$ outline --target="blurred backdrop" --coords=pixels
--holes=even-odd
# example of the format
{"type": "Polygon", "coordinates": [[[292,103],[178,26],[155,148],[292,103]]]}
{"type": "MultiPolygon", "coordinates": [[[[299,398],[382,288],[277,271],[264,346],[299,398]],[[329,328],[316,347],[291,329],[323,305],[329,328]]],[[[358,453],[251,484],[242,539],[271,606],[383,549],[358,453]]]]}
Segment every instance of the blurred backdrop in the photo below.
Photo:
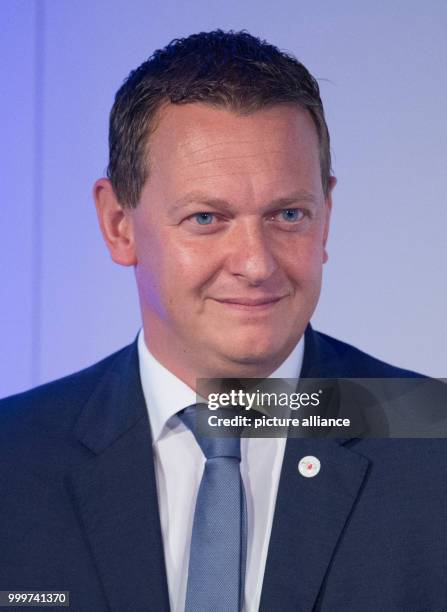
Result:
{"type": "Polygon", "coordinates": [[[107,162],[107,122],[114,94],[129,71],[173,38],[216,28],[245,29],[296,55],[319,80],[332,138],[333,166],[338,180],[323,291],[313,324],[318,329],[349,342],[389,362],[440,377],[447,377],[447,294],[445,286],[447,266],[447,205],[445,196],[447,124],[447,3],[443,0],[379,0],[372,3],[349,0],[277,0],[271,3],[264,0],[183,0],[1,0],[0,11],[1,207],[0,396],[14,393],[85,367],[133,340],[141,324],[132,268],[119,268],[109,258],[98,228],[91,193],[92,182],[104,173],[107,162]]]}

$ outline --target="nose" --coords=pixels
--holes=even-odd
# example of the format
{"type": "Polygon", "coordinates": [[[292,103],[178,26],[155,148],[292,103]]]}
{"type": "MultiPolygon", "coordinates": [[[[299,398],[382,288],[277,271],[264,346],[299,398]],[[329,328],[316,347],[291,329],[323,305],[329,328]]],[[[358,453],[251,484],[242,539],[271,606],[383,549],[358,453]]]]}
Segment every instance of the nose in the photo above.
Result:
{"type": "Polygon", "coordinates": [[[228,238],[230,243],[229,246],[229,255],[227,259],[227,269],[232,274],[244,278],[251,285],[256,286],[261,284],[268,280],[279,267],[272,251],[272,247],[261,223],[254,219],[248,219],[240,222],[238,229],[234,228],[234,230],[228,238]]]}

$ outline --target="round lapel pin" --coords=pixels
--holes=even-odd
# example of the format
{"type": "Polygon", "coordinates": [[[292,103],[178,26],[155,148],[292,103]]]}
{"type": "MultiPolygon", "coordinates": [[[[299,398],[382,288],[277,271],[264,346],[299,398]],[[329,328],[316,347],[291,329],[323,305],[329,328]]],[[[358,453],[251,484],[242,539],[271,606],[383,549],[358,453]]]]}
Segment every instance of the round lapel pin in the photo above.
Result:
{"type": "Polygon", "coordinates": [[[299,461],[298,466],[298,470],[301,475],[305,477],[314,477],[319,473],[321,466],[319,459],[314,456],[305,456],[299,461]]]}

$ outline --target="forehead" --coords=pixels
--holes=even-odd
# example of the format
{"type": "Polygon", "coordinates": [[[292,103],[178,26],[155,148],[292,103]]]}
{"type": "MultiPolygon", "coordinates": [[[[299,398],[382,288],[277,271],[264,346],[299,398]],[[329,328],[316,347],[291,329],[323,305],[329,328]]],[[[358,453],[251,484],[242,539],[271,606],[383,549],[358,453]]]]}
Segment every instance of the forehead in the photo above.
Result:
{"type": "Polygon", "coordinates": [[[281,143],[284,147],[302,145],[318,144],[318,138],[315,126],[308,111],[295,105],[285,104],[277,105],[247,114],[238,113],[232,110],[201,103],[189,103],[187,104],[167,104],[160,109],[155,128],[150,137],[149,145],[151,156],[159,155],[165,150],[176,153],[178,157],[207,156],[209,148],[228,147],[235,143],[243,148],[253,145],[261,145],[261,150],[268,149],[270,142],[281,143]]]}
{"type": "Polygon", "coordinates": [[[149,183],[170,188],[194,186],[198,182],[209,183],[215,189],[218,183],[228,187],[230,183],[247,179],[252,183],[285,183],[315,176],[315,181],[320,178],[319,152],[318,137],[314,123],[308,111],[292,105],[277,105],[248,114],[242,114],[204,104],[195,103],[182,105],[169,104],[160,111],[156,127],[148,141],[149,183]]]}

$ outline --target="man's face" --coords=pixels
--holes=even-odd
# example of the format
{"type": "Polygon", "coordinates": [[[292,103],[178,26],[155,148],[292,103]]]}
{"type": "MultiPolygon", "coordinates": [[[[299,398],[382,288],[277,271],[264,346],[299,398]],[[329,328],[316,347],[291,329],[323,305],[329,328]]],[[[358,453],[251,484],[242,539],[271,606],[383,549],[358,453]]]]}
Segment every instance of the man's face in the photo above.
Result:
{"type": "Polygon", "coordinates": [[[316,129],[308,113],[295,107],[280,105],[245,116],[201,104],[165,106],[149,143],[149,177],[143,189],[138,207],[128,213],[133,236],[136,262],[135,269],[147,345],[156,357],[183,380],[190,381],[192,371],[197,376],[267,376],[286,358],[302,335],[316,306],[320,292],[331,201],[323,195],[316,129]]]}

